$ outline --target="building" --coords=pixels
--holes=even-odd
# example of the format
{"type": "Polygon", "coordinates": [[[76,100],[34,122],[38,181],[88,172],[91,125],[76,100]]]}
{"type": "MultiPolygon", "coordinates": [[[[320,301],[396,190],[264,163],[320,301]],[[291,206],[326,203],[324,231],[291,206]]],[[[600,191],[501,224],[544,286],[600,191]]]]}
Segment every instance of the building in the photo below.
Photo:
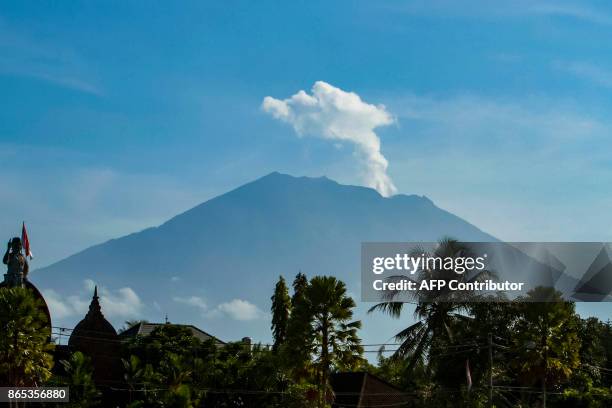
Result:
{"type": "Polygon", "coordinates": [[[122,365],[120,357],[121,349],[120,339],[116,331],[112,325],[104,316],[102,312],[96,286],[87,314],[75,327],[70,336],[68,343],[68,350],[71,352],[79,351],[91,358],[93,369],[93,378],[96,384],[106,386],[112,386],[116,381],[122,377],[122,365]]]}
{"type": "MultiPolygon", "coordinates": [[[[68,346],[58,346],[56,350],[56,360],[67,359],[71,353],[79,351],[90,358],[93,366],[93,376],[95,384],[106,388],[118,385],[123,377],[123,371],[121,359],[121,345],[132,337],[141,336],[148,336],[155,328],[166,325],[171,323],[156,323],[140,322],[119,334],[108,320],[103,315],[96,286],[87,315],[76,325],[69,338],[68,346]]],[[[190,330],[194,337],[202,341],[214,340],[219,347],[224,346],[226,343],[196,327],[192,325],[171,324],[174,326],[184,327],[190,330]]]]}
{"type": "Polygon", "coordinates": [[[343,372],[333,374],[331,378],[331,384],[335,397],[332,408],[362,408],[385,407],[411,407],[414,402],[414,397],[372,374],[365,372],[343,372]]]}
{"type": "MultiPolygon", "coordinates": [[[[139,322],[128,329],[120,333],[119,337],[125,340],[132,337],[139,336],[147,336],[156,328],[171,323],[157,323],[139,322]]],[[[218,346],[224,346],[226,343],[200,329],[192,325],[172,324],[175,326],[183,327],[190,330],[194,337],[198,338],[200,341],[205,342],[213,339],[218,346]]]]}
{"type": "MultiPolygon", "coordinates": [[[[151,323],[141,322],[118,334],[114,327],[104,316],[96,287],[87,313],[71,332],[67,345],[58,345],[55,350],[55,372],[60,375],[64,374],[63,365],[58,362],[70,359],[70,354],[79,351],[91,359],[94,383],[102,393],[102,400],[103,406],[113,406],[122,405],[126,396],[124,391],[128,385],[123,380],[122,344],[135,336],[148,336],[156,328],[171,323],[151,323]]],[[[172,326],[187,327],[196,338],[202,341],[214,340],[219,347],[223,347],[226,343],[192,325],[178,325],[172,324],[172,326]]]]}

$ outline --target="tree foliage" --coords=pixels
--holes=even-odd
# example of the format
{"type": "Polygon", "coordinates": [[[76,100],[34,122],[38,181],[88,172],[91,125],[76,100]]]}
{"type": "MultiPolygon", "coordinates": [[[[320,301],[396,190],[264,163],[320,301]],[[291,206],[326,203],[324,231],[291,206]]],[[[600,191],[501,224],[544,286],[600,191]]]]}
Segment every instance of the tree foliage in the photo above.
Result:
{"type": "Polygon", "coordinates": [[[281,275],[275,286],[274,294],[271,298],[272,302],[271,310],[272,314],[272,323],[271,327],[274,339],[273,350],[277,351],[280,346],[285,342],[287,335],[288,325],[291,306],[291,302],[285,280],[281,275]]]}
{"type": "Polygon", "coordinates": [[[530,385],[536,382],[551,386],[568,379],[579,364],[579,354],[581,343],[578,334],[578,319],[574,309],[574,304],[561,300],[561,294],[550,288],[538,287],[528,293],[525,302],[516,304],[519,318],[516,328],[517,332],[514,341],[517,352],[514,362],[523,383],[530,385]],[[547,297],[548,302],[533,302],[547,297]]]}
{"type": "Polygon", "coordinates": [[[326,276],[317,276],[312,278],[306,292],[306,301],[310,309],[310,332],[311,340],[310,344],[314,344],[314,362],[320,389],[320,407],[326,399],[329,385],[329,376],[332,370],[351,370],[361,363],[363,351],[357,331],[361,326],[361,321],[352,321],[353,315],[352,309],[356,306],[354,300],[346,294],[345,284],[334,277],[326,276]]]}
{"type": "Polygon", "coordinates": [[[50,340],[50,326],[41,301],[35,298],[31,291],[25,288],[0,288],[0,383],[9,386],[33,386],[40,385],[50,378],[53,365],[52,351],[54,347],[50,340]]]}
{"type": "MultiPolygon", "coordinates": [[[[416,306],[414,313],[416,321],[396,334],[394,339],[401,343],[395,353],[396,357],[407,358],[411,367],[424,362],[430,349],[438,343],[442,346],[455,342],[454,330],[464,321],[469,308],[470,296],[477,297],[472,293],[463,293],[459,296],[447,286],[436,290],[416,290],[413,295],[416,306]]],[[[448,282],[452,279],[464,282],[472,282],[485,280],[492,276],[491,272],[484,270],[472,275],[457,273],[453,270],[445,269],[420,269],[415,274],[417,283],[427,280],[443,280],[448,282]]],[[[443,258],[475,257],[467,245],[450,238],[445,238],[439,242],[433,255],[421,248],[415,248],[411,255],[417,257],[422,256],[443,258]]],[[[394,318],[399,318],[407,303],[390,298],[389,300],[378,304],[372,307],[368,312],[380,311],[394,318]]],[[[395,279],[416,280],[411,277],[401,276],[395,279]]]]}
{"type": "MultiPolygon", "coordinates": [[[[540,287],[530,292],[519,302],[508,302],[498,296],[485,299],[463,293],[459,296],[444,289],[438,291],[416,292],[413,299],[414,305],[391,298],[373,307],[370,311],[381,311],[395,318],[402,317],[407,309],[414,312],[415,321],[395,336],[400,345],[391,357],[380,357],[378,366],[370,371],[405,390],[415,393],[415,407],[486,407],[488,396],[489,372],[494,385],[493,397],[495,406],[541,406],[545,389],[548,407],[595,407],[612,406],[612,326],[594,318],[582,319],[575,313],[574,303],[563,300],[553,288],[540,287]],[[468,390],[466,372],[469,365],[472,388],[468,390]],[[491,334],[492,342],[488,344],[488,334],[491,334]],[[492,365],[488,358],[491,349],[492,365]]],[[[487,271],[480,275],[458,274],[432,270],[417,272],[416,277],[400,277],[419,281],[426,279],[481,280],[495,275],[487,271]]],[[[451,239],[444,239],[438,245],[435,256],[445,257],[469,254],[469,247],[451,239]]],[[[417,248],[418,255],[426,251],[417,248]]]]}
{"type": "Polygon", "coordinates": [[[347,295],[345,284],[333,277],[325,276],[317,276],[308,281],[304,274],[299,273],[293,283],[294,292],[291,301],[291,312],[288,324],[287,337],[281,349],[284,364],[292,374],[292,378],[302,384],[310,382],[316,384],[318,389],[318,406],[325,405],[329,393],[329,376],[332,371],[353,369],[363,362],[363,350],[357,332],[361,325],[360,321],[353,321],[354,300],[347,295]]]}
{"type": "Polygon", "coordinates": [[[67,406],[70,407],[81,407],[86,408],[99,406],[101,393],[96,388],[93,378],[93,369],[91,363],[91,359],[80,352],[75,352],[70,355],[69,359],[60,361],[66,374],[64,378],[60,380],[60,384],[69,388],[70,396],[70,401],[67,406]]]}
{"type": "Polygon", "coordinates": [[[188,328],[169,324],[157,328],[147,336],[141,336],[131,340],[126,346],[124,362],[125,375],[130,391],[131,407],[195,407],[199,406],[224,407],[278,407],[303,408],[308,407],[301,389],[293,383],[280,362],[281,357],[266,347],[241,343],[231,343],[220,346],[213,340],[203,342],[196,338],[188,328]]]}
{"type": "MultiPolygon", "coordinates": [[[[496,296],[487,302],[473,302],[468,293],[459,297],[444,290],[415,293],[414,305],[391,298],[371,308],[397,318],[404,316],[406,311],[414,311],[415,320],[394,337],[401,343],[391,355],[381,348],[377,366],[365,362],[358,332],[361,323],[353,318],[354,301],[348,296],[345,284],[331,276],[315,276],[310,280],[300,272],[293,281],[291,298],[284,277],[279,278],[271,298],[273,347],[238,342],[220,345],[216,340],[202,342],[185,326],[168,324],[159,326],[147,336],[135,336],[122,345],[123,376],[117,379],[121,405],[132,408],[259,407],[299,408],[328,406],[332,399],[329,380],[331,374],[338,371],[367,370],[413,396],[410,407],[482,407],[487,405],[490,374],[494,385],[493,396],[495,406],[540,407],[546,394],[548,407],[612,407],[612,324],[594,318],[580,319],[572,302],[565,301],[553,288],[540,287],[530,292],[519,302],[506,302],[496,296]],[[468,389],[467,367],[473,385],[468,389]]],[[[3,289],[0,294],[0,382],[11,386],[66,385],[70,387],[70,406],[91,407],[100,405],[101,393],[94,383],[91,361],[79,351],[59,363],[64,372],[49,379],[52,365],[49,325],[40,303],[28,289],[3,289]]],[[[417,273],[416,279],[450,279],[479,280],[493,275],[486,271],[480,275],[429,270],[417,273]]],[[[437,246],[435,257],[469,256],[469,248],[453,239],[445,239],[437,246]]],[[[100,387],[106,397],[108,390],[100,387]]]]}
{"type": "Polygon", "coordinates": [[[285,366],[289,370],[296,381],[302,381],[307,380],[312,373],[311,356],[314,350],[312,339],[310,322],[311,320],[311,313],[309,304],[306,298],[306,293],[309,284],[306,275],[300,272],[296,276],[293,282],[293,294],[291,300],[291,311],[290,318],[288,322],[286,342],[281,346],[281,352],[285,366]]]}

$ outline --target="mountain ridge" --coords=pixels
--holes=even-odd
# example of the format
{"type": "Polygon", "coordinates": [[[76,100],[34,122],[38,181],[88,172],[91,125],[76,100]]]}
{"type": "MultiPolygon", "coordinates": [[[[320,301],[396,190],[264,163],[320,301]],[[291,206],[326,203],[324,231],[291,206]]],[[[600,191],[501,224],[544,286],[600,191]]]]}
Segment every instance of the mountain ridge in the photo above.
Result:
{"type": "MultiPolygon", "coordinates": [[[[111,243],[161,229],[181,218],[197,211],[206,205],[216,200],[244,189],[258,183],[265,182],[272,179],[280,179],[313,182],[323,182],[343,188],[349,188],[375,195],[382,200],[386,200],[405,201],[410,204],[418,203],[428,205],[452,216],[459,218],[453,214],[441,208],[436,206],[434,202],[425,195],[407,194],[397,194],[389,197],[385,197],[372,188],[362,186],[342,184],[325,176],[316,177],[302,176],[293,176],[275,171],[242,185],[205,201],[170,218],[159,225],[145,228],[116,238],[112,238],[85,248],[65,258],[38,269],[43,270],[51,268],[86,251],[111,243]]],[[[489,235],[468,221],[461,220],[487,235],[490,240],[498,240],[489,235]]]]}
{"type": "Polygon", "coordinates": [[[334,275],[345,281],[352,293],[359,293],[361,241],[435,241],[447,235],[466,241],[497,241],[497,239],[464,220],[438,207],[428,197],[402,194],[386,198],[371,188],[340,184],[326,177],[297,177],[274,172],[199,204],[169,219],[162,224],[92,246],[39,270],[36,276],[42,287],[51,289],[65,296],[82,290],[83,281],[90,280],[109,288],[132,287],[146,305],[142,318],[148,318],[161,312],[152,308],[153,304],[186,322],[205,324],[206,330],[222,337],[239,338],[245,333],[238,329],[254,330],[254,338],[268,335],[268,326],[259,322],[237,322],[234,326],[206,318],[201,310],[178,303],[176,299],[196,296],[205,300],[210,307],[236,299],[247,301],[264,311],[269,309],[269,298],[275,281],[281,273],[290,281],[300,269],[310,275],[334,275]]]}

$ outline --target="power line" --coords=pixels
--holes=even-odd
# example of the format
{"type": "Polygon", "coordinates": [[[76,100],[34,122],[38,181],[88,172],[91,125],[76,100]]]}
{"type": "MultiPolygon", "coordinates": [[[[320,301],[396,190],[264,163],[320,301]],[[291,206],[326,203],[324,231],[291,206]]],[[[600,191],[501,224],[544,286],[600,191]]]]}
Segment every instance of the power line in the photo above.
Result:
{"type": "MultiPolygon", "coordinates": [[[[59,336],[73,337],[95,340],[123,343],[134,337],[127,337],[127,336],[118,339],[114,339],[106,337],[93,337],[94,334],[99,334],[103,336],[109,336],[108,332],[92,330],[84,330],[85,334],[77,334],[73,333],[69,334],[65,333],[67,331],[74,332],[75,328],[70,328],[55,326],[51,326],[56,331],[52,331],[52,335],[59,336]]],[[[460,344],[456,345],[454,344],[432,347],[433,350],[440,349],[465,348],[478,346],[479,344],[475,342],[460,344]]],[[[362,347],[373,347],[396,346],[401,346],[405,343],[391,342],[381,343],[361,344],[362,347]]],[[[270,343],[252,343],[265,347],[271,347],[274,345],[270,343]]],[[[241,341],[237,341],[236,343],[241,343],[241,341]]],[[[122,337],[121,334],[117,336],[122,337]]]]}

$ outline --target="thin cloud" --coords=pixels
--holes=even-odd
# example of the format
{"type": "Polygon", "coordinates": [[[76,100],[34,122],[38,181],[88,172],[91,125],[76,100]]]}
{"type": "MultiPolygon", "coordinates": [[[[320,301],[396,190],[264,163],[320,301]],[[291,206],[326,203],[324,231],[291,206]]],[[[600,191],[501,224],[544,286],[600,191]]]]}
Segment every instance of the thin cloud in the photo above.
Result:
{"type": "Polygon", "coordinates": [[[249,321],[261,319],[266,316],[264,312],[260,310],[257,306],[243,299],[233,299],[233,300],[219,304],[216,308],[207,313],[207,317],[211,318],[226,317],[239,321],[249,321]]]}
{"type": "Polygon", "coordinates": [[[50,43],[44,39],[36,38],[11,27],[0,19],[0,74],[26,77],[46,82],[61,87],[101,97],[103,91],[96,82],[92,80],[89,66],[70,48],[50,43]]]}
{"type": "Polygon", "coordinates": [[[76,313],[75,309],[69,304],[65,300],[59,293],[52,289],[47,289],[42,291],[42,293],[49,308],[52,316],[57,319],[62,319],[66,317],[70,317],[75,315],[76,313]]]}
{"type": "Polygon", "coordinates": [[[597,65],[587,62],[581,62],[577,61],[571,62],[562,62],[558,61],[553,63],[553,67],[565,71],[585,80],[604,87],[607,88],[612,88],[612,71],[603,68],[597,65]]]}
{"type": "Polygon", "coordinates": [[[189,297],[173,297],[173,301],[198,308],[204,311],[208,309],[207,305],[203,298],[196,296],[191,296],[189,297]]]}
{"type": "MultiPolygon", "coordinates": [[[[93,293],[93,289],[95,286],[95,282],[87,278],[84,282],[83,288],[79,293],[66,296],[63,296],[53,289],[45,289],[42,292],[49,307],[52,319],[62,319],[70,317],[84,317],[87,312],[93,293]]],[[[98,286],[98,293],[103,314],[109,319],[116,318],[128,318],[135,317],[140,315],[144,306],[140,298],[132,288],[128,287],[111,290],[102,286],[98,286]]]]}
{"type": "Polygon", "coordinates": [[[198,296],[179,297],[177,296],[172,298],[174,302],[190,306],[200,310],[204,317],[211,318],[222,318],[224,317],[239,321],[247,321],[256,320],[265,317],[265,313],[262,311],[255,305],[246,300],[240,299],[234,299],[230,301],[219,304],[211,310],[204,299],[198,296]]]}
{"type": "Polygon", "coordinates": [[[387,7],[396,12],[403,12],[408,14],[432,17],[445,17],[479,19],[495,19],[536,17],[569,18],[590,23],[602,25],[612,25],[612,15],[611,15],[584,2],[570,1],[550,1],[518,0],[510,2],[494,2],[483,0],[471,0],[459,2],[451,0],[420,0],[405,4],[394,4],[387,7]]]}
{"type": "Polygon", "coordinates": [[[531,13],[550,16],[567,17],[602,25],[612,25],[612,16],[602,11],[591,8],[586,3],[560,3],[562,2],[554,3],[549,2],[545,3],[533,3],[528,9],[531,13]]]}

